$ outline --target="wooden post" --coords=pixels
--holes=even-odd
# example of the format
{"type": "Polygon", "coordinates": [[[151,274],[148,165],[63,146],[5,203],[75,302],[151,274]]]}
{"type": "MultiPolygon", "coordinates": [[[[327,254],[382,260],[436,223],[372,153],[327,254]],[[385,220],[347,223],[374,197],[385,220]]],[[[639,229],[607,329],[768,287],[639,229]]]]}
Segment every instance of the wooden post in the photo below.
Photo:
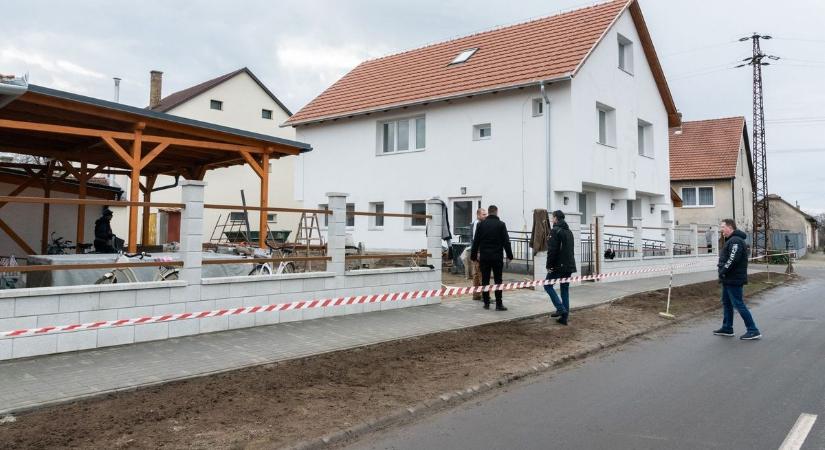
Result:
{"type": "MultiPolygon", "coordinates": [[[[41,243],[41,254],[45,254],[47,250],[49,235],[50,209],[50,204],[44,202],[43,209],[41,243]]],[[[50,198],[53,163],[49,162],[44,170],[45,174],[43,180],[44,198],[50,198]]]]}
{"type": "MultiPolygon", "coordinates": [[[[142,230],[141,243],[146,246],[149,236],[150,214],[151,216],[150,206],[143,206],[142,225],[142,230]]],[[[143,192],[143,197],[145,202],[151,202],[151,193],[157,179],[157,174],[150,174],[146,176],[146,180],[143,192]]]]}
{"type": "MultiPolygon", "coordinates": [[[[269,174],[269,153],[264,153],[261,157],[260,189],[260,205],[262,209],[268,207],[268,196],[269,174]]],[[[266,248],[267,230],[268,223],[267,219],[268,215],[268,211],[264,210],[260,210],[259,227],[259,248],[266,248]]]]}
{"type": "MultiPolygon", "coordinates": [[[[77,215],[76,222],[77,226],[75,243],[76,247],[76,253],[81,253],[82,251],[80,244],[85,240],[85,205],[80,204],[77,208],[77,215]]],[[[79,183],[78,196],[79,199],[85,199],[87,192],[87,183],[88,179],[87,174],[87,162],[82,159],[80,171],[75,173],[79,183]]]]}
{"type": "MultiPolygon", "coordinates": [[[[130,168],[131,168],[130,183],[130,193],[129,200],[134,202],[139,200],[140,175],[141,145],[143,124],[139,124],[135,131],[135,138],[132,146],[130,168]]],[[[137,229],[138,207],[133,205],[129,207],[128,249],[129,252],[133,253],[137,251],[137,229]]]]}

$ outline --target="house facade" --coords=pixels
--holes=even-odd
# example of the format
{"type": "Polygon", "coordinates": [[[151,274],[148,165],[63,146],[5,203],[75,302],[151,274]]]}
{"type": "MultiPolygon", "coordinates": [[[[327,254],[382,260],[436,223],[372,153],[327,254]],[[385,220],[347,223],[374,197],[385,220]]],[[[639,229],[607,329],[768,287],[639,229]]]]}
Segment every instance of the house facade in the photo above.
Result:
{"type": "MultiPolygon", "coordinates": [[[[509,27],[505,27],[362,63],[288,120],[296,129],[296,137],[311,144],[315,151],[298,157],[295,194],[307,207],[324,206],[326,188],[347,193],[349,207],[358,211],[421,212],[426,199],[437,195],[448,204],[453,233],[470,224],[476,207],[496,204],[510,231],[530,231],[533,208],[561,209],[574,215],[574,223],[588,224],[596,213],[604,216],[604,224],[628,225],[640,217],[646,227],[659,227],[672,216],[668,170],[667,129],[680,121],[637,2],[624,0],[605,3],[509,27]],[[322,185],[312,180],[330,180],[322,185]]],[[[356,216],[348,221],[348,233],[371,248],[392,249],[420,248],[419,234],[423,221],[356,216]]]]}
{"type": "MultiPolygon", "coordinates": [[[[162,97],[162,72],[151,72],[150,101],[149,109],[209,123],[287,139],[294,140],[295,134],[294,129],[279,127],[292,114],[263,83],[249,69],[245,67],[191,87],[162,97]]],[[[204,180],[207,184],[205,190],[205,202],[214,204],[241,205],[240,190],[244,190],[247,205],[258,205],[260,200],[260,179],[248,165],[234,165],[207,171],[204,180]]],[[[278,207],[297,208],[302,205],[293,196],[295,158],[272,159],[269,164],[269,205],[278,207]]],[[[271,229],[295,231],[298,220],[297,215],[270,213],[271,229]]],[[[204,232],[208,239],[219,220],[223,223],[229,211],[206,209],[204,213],[204,232]]],[[[151,200],[158,202],[181,202],[181,188],[155,191],[151,200]]],[[[174,178],[161,176],[155,183],[156,187],[174,185],[174,178]]],[[[258,212],[249,211],[249,220],[252,230],[258,230],[258,212]]],[[[115,217],[119,224],[126,218],[115,217]]]]}
{"type": "Polygon", "coordinates": [[[740,228],[750,233],[753,228],[753,201],[754,175],[745,117],[732,117],[716,119],[683,122],[682,127],[670,129],[670,166],[671,186],[682,200],[682,206],[675,208],[676,225],[687,225],[692,223],[717,226],[721,220],[728,218],[735,220],[740,228]]]}
{"type": "Polygon", "coordinates": [[[791,204],[778,195],[768,194],[771,232],[773,236],[771,240],[773,250],[781,250],[785,249],[784,235],[789,233],[799,235],[788,242],[791,248],[795,249],[803,255],[807,251],[812,251],[820,246],[817,233],[818,223],[815,218],[801,210],[798,205],[791,204]]]}

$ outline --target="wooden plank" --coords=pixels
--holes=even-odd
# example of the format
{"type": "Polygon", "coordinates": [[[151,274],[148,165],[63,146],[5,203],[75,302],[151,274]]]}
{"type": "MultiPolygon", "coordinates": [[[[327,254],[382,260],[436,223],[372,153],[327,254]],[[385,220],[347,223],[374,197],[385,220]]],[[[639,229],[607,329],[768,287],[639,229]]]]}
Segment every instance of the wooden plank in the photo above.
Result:
{"type": "Polygon", "coordinates": [[[20,248],[27,254],[35,254],[36,252],[4,221],[0,218],[0,227],[11,239],[15,241],[20,248]]]}
{"type": "Polygon", "coordinates": [[[431,219],[432,215],[420,214],[389,213],[362,212],[347,212],[347,215],[360,216],[366,216],[375,217],[380,216],[387,217],[410,218],[420,218],[431,219]]]}
{"type": "MultiPolygon", "coordinates": [[[[150,210],[150,206],[143,206],[141,243],[146,246],[149,239],[149,234],[150,210]]],[[[144,194],[144,201],[151,202],[151,195],[157,178],[157,174],[151,174],[146,176],[146,180],[144,194]]]]}
{"type": "Polygon", "coordinates": [[[96,269],[136,268],[139,267],[183,267],[183,261],[140,261],[142,262],[119,263],[101,263],[79,264],[41,265],[9,266],[0,266],[0,273],[19,272],[37,272],[59,270],[96,269]]]}
{"type": "MultiPolygon", "coordinates": [[[[204,203],[204,208],[209,209],[219,209],[233,211],[243,211],[244,209],[254,211],[260,211],[264,210],[270,212],[287,212],[306,213],[330,215],[332,214],[332,210],[318,209],[285,208],[277,207],[268,207],[264,208],[252,206],[243,207],[242,205],[205,204],[204,203]]],[[[0,200],[4,199],[0,196],[0,200]]]]}
{"type": "Polygon", "coordinates": [[[154,160],[157,156],[167,148],[171,144],[168,142],[162,142],[156,146],[144,157],[140,161],[140,169],[142,170],[154,160]]]}
{"type": "Polygon", "coordinates": [[[269,180],[269,155],[264,153],[261,157],[261,168],[262,168],[260,180],[260,203],[261,211],[259,215],[259,248],[266,248],[267,230],[268,225],[266,209],[268,206],[269,180]]]}
{"type": "Polygon", "coordinates": [[[261,167],[257,161],[251,156],[249,152],[244,151],[240,151],[240,152],[244,159],[250,166],[257,175],[262,178],[263,176],[263,171],[261,167]]]}
{"type": "Polygon", "coordinates": [[[134,134],[130,133],[119,132],[68,126],[29,122],[12,120],[0,119],[0,128],[4,128],[51,133],[82,136],[101,137],[107,136],[119,139],[134,139],[134,134]]]}
{"type": "Polygon", "coordinates": [[[214,265],[232,264],[253,263],[278,262],[292,262],[315,261],[329,261],[333,258],[329,256],[303,256],[299,257],[290,257],[268,258],[237,258],[203,259],[201,263],[204,265],[214,265]]]}
{"type": "Polygon", "coordinates": [[[56,198],[28,197],[22,197],[0,196],[0,206],[6,203],[33,203],[38,204],[42,203],[74,205],[82,204],[89,205],[112,206],[126,207],[137,206],[148,206],[160,208],[185,208],[185,204],[179,203],[128,201],[103,200],[89,199],[56,198]]]}
{"type": "Polygon", "coordinates": [[[127,153],[124,148],[116,142],[113,137],[105,134],[102,138],[113,152],[131,167],[135,165],[135,163],[131,157],[127,153]]]}
{"type": "Polygon", "coordinates": [[[383,254],[354,255],[346,255],[344,259],[389,259],[412,258],[420,258],[433,256],[430,253],[405,253],[383,254]]]}
{"type": "Polygon", "coordinates": [[[142,137],[145,142],[158,143],[162,143],[167,142],[172,145],[205,149],[238,152],[244,152],[260,154],[265,152],[262,148],[244,145],[233,144],[211,141],[203,141],[190,139],[174,138],[150,135],[146,135],[142,137]]]}
{"type": "MultiPolygon", "coordinates": [[[[130,164],[132,171],[130,177],[130,189],[129,200],[134,201],[139,199],[140,167],[142,144],[142,127],[138,127],[135,131],[135,138],[133,142],[131,154],[132,163],[130,164]]],[[[136,206],[130,206],[129,211],[128,242],[128,251],[132,253],[136,252],[137,246],[137,232],[138,210],[136,206]]]]}
{"type": "MultiPolygon", "coordinates": [[[[85,204],[78,204],[76,211],[76,237],[75,241],[76,247],[76,253],[81,253],[82,251],[80,244],[84,243],[85,235],[85,204]]],[[[75,172],[75,175],[78,180],[78,199],[85,199],[87,192],[87,185],[88,177],[86,176],[87,162],[82,159],[80,170],[75,172]]]]}
{"type": "Polygon", "coordinates": [[[10,193],[6,196],[0,196],[0,209],[8,203],[14,203],[18,194],[22,193],[26,189],[40,180],[42,174],[42,170],[34,176],[26,180],[22,183],[10,193]]]}

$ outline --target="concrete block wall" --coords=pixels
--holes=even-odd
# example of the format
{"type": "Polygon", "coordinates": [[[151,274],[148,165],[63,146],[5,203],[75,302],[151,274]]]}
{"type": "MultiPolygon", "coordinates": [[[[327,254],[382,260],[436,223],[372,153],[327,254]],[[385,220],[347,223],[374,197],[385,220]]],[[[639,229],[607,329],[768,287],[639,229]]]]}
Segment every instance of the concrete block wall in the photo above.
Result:
{"type": "MultiPolygon", "coordinates": [[[[440,202],[428,202],[428,212],[434,216],[428,227],[428,252],[433,255],[427,262],[435,267],[392,268],[345,271],[344,256],[344,237],[346,194],[330,194],[330,205],[333,210],[333,220],[328,231],[332,260],[327,272],[300,273],[251,277],[201,278],[202,205],[203,183],[186,181],[183,187],[184,200],[187,206],[182,222],[182,248],[185,264],[180,281],[20,289],[0,291],[0,331],[212,310],[283,303],[304,300],[436,289],[441,288],[440,253],[441,217],[440,202]]],[[[421,299],[228,316],[23,337],[0,339],[0,360],[105,347],[294,321],[439,303],[440,297],[421,299]]]]}

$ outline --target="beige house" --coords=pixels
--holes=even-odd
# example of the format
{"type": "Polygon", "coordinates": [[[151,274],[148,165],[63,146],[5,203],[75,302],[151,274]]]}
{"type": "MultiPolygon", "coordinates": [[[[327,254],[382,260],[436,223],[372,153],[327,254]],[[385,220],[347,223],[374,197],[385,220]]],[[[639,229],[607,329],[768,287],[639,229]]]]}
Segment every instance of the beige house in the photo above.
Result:
{"type": "MultiPolygon", "coordinates": [[[[289,118],[292,113],[248,68],[244,67],[194,86],[162,97],[162,72],[152,70],[149,109],[156,111],[214,124],[287,139],[294,140],[295,132],[292,127],[283,128],[279,126],[289,118]]],[[[205,191],[205,202],[215,204],[241,205],[240,190],[244,190],[247,204],[253,206],[260,205],[260,179],[247,164],[209,170],[204,179],[207,184],[205,191]]],[[[296,158],[270,159],[269,175],[269,205],[275,207],[301,208],[301,203],[294,200],[294,166],[296,158]]],[[[275,230],[291,230],[293,238],[299,217],[295,214],[269,213],[270,229],[275,230]]],[[[208,240],[219,220],[223,223],[229,211],[206,209],[204,213],[204,233],[208,240]]],[[[153,192],[152,200],[156,202],[179,202],[181,197],[180,187],[153,192]]],[[[258,213],[249,211],[250,228],[255,232],[259,227],[258,213]]],[[[161,176],[155,183],[155,187],[173,185],[175,181],[172,177],[161,176]]],[[[115,221],[125,221],[116,214],[115,221]]]]}
{"type": "MultiPolygon", "coordinates": [[[[804,236],[804,242],[792,243],[790,245],[798,250],[804,249],[810,251],[819,247],[818,234],[817,232],[818,224],[815,218],[801,210],[798,205],[793,205],[783,199],[779,195],[771,194],[767,196],[769,200],[770,226],[771,232],[775,234],[785,232],[797,233],[804,236]]],[[[772,243],[774,249],[784,249],[784,244],[780,238],[774,236],[772,243]]]]}
{"type": "Polygon", "coordinates": [[[682,205],[674,208],[676,225],[698,224],[715,225],[725,218],[733,218],[741,229],[750,232],[753,226],[753,168],[744,116],[728,118],[683,122],[682,127],[670,129],[670,165],[671,187],[682,200],[682,205]]]}

